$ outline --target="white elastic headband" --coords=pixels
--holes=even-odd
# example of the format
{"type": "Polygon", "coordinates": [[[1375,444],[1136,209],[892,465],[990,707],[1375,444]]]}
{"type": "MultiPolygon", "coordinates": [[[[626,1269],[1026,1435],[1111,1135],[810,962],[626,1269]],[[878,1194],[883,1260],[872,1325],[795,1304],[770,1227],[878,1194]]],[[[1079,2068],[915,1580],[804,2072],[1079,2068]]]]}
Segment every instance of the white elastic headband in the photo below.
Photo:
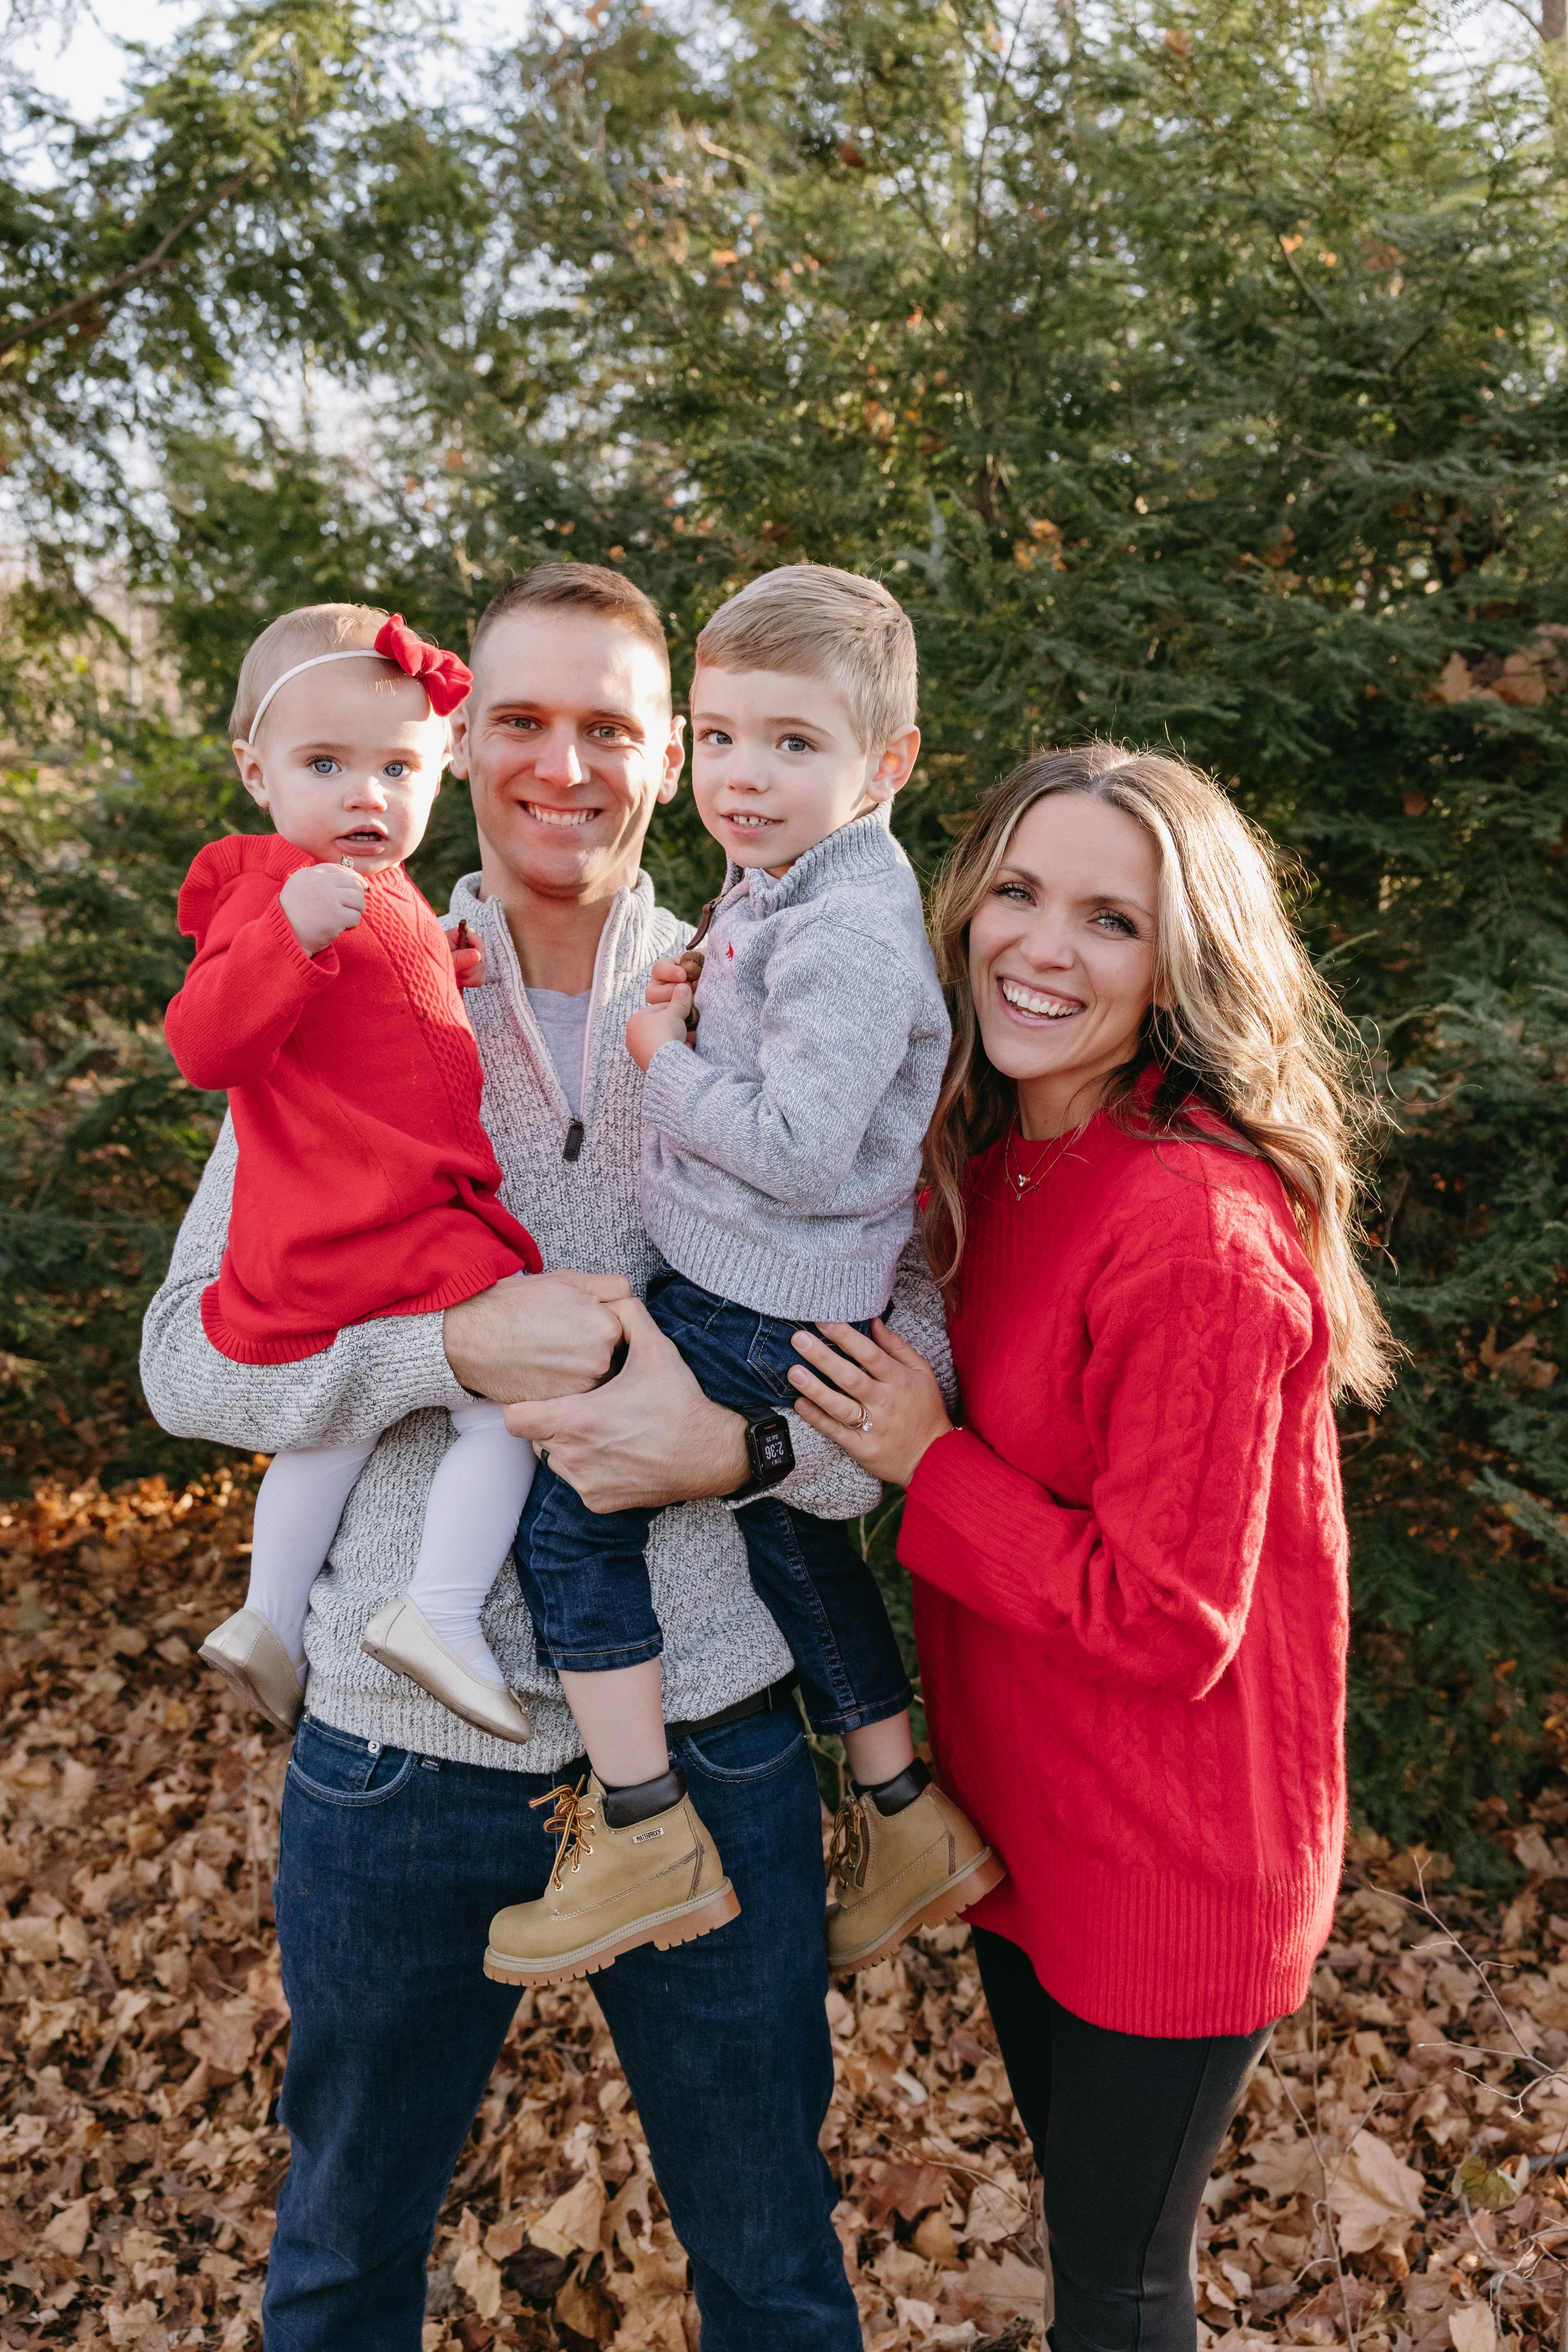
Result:
{"type": "Polygon", "coordinates": [[[348,648],[311,657],[288,669],[274,681],[261,699],[249,723],[248,740],[253,740],[255,733],[268,706],[282,686],[311,667],[348,658],[372,658],[387,661],[394,669],[399,667],[390,656],[370,648],[348,648]]]}

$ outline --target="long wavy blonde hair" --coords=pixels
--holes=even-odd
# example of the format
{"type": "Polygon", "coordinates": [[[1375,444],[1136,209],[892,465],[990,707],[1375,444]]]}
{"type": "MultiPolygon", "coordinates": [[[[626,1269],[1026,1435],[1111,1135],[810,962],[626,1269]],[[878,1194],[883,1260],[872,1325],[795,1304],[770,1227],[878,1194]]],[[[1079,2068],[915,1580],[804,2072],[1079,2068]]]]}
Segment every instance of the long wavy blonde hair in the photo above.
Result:
{"type": "Polygon", "coordinates": [[[1205,1136],[1266,1158],[1279,1172],[1322,1292],[1332,1335],[1331,1377],[1335,1389],[1375,1405],[1391,1381],[1394,1346],[1359,1259],[1360,1157],[1380,1120],[1366,1082],[1360,1039],[1306,954],[1282,904],[1270,845],[1210,780],[1178,759],[1098,742],[1028,760],[988,795],[945,861],[935,888],[932,916],[936,957],[953,1019],[953,1045],[927,1144],[926,1250],[940,1283],[956,1274],[965,1240],[964,1171],[971,1158],[1005,1136],[1016,1113],[1016,1086],[990,1065],[981,1040],[969,973],[968,931],[1026,810],[1049,794],[1079,793],[1113,804],[1152,835],[1160,856],[1154,994],[1134,1056],[1110,1079],[1101,1103],[1128,1129],[1150,1139],[1205,1136]],[[1229,1139],[1193,1120],[1198,1104],[1225,1122],[1229,1139]],[[1137,1082],[1152,1066],[1161,1074],[1151,1092],[1137,1082]]]}

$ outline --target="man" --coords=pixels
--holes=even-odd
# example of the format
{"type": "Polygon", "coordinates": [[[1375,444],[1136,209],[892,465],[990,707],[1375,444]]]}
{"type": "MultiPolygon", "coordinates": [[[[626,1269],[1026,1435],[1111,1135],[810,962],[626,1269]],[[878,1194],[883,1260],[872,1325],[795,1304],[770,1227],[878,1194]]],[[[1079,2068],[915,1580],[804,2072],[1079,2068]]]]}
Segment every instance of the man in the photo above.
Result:
{"type": "MultiPolygon", "coordinates": [[[[480,1972],[491,1914],[542,1892],[554,1853],[533,1800],[583,1770],[574,1727],[509,1574],[494,1587],[484,1630],[535,1725],[525,1748],[488,1739],[361,1653],[363,1626],[411,1576],[428,1482],[451,1433],[445,1412],[399,1412],[401,1398],[477,1392],[531,1409],[518,1418],[595,1508],[668,1505],[649,1542],[670,1739],[725,1855],[742,1915],[696,1943],[629,1954],[595,1979],[677,2229],[691,2258],[706,2352],[850,2352],[861,2336],[828,2217],[836,2192],[816,2144],[833,2082],[825,2019],[824,1892],[816,1789],[788,1687],[790,1655],[747,1579],[743,1549],[726,1504],[754,1475],[745,1423],[709,1402],[637,1300],[655,1261],[635,1206],[640,1076],[622,1041],[653,959],[682,948],[689,929],[657,908],[639,856],[655,808],[678,790],[683,740],[655,608],[619,574],[563,563],[514,580],[481,618],[452,764],[471,782],[482,862],[452,899],[485,955],[486,984],[468,993],[486,1072],[485,1119],[506,1178],[503,1199],[539,1240],[548,1272],[437,1315],[362,1324],[300,1365],[236,1366],[205,1341],[198,1301],[221,1263],[236,1155],[225,1128],[147,1318],[142,1372],[150,1403],[166,1428],[269,1450],[387,1432],[354,1490],[310,1604],[307,1706],[286,1786],[277,1891],[279,1944],[294,2031],[280,2112],[293,2140],[264,2304],[269,2352],[417,2352],[434,2221],[517,1999],[480,1972]]],[[[871,1497],[854,1466],[791,1416],[798,1466],[776,1490],[821,1515],[854,1516],[871,1497]]],[[[900,1321],[915,1344],[940,1349],[940,1311],[914,1282],[900,1321]]]]}

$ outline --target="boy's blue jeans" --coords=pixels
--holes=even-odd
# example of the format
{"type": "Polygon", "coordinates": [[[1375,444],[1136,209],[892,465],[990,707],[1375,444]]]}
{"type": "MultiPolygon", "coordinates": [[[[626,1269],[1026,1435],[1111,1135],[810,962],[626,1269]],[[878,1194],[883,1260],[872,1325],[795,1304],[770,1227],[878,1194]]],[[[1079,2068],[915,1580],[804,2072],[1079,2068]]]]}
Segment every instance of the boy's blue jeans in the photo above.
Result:
{"type": "MultiPolygon", "coordinates": [[[[264,2305],[265,2352],[420,2352],[428,2257],[437,2214],[519,1998],[481,1973],[489,1924],[497,1908],[542,1895],[556,1845],[530,1805],[552,1777],[458,1765],[383,1748],[307,1717],[299,1731],[285,1789],[275,1905],[292,2036],[279,2112],[291,2136],[291,2164],[279,2202],[264,2305]]],[[[739,1918],[668,1953],[644,1946],[592,1979],[635,2099],[660,2189],[691,2263],[706,2352],[859,2352],[861,2329],[829,2217],[837,2191],[816,2142],[834,2082],[827,2029],[820,1797],[793,1707],[682,1739],[677,1752],[742,1900],[739,1918]]]]}
{"type": "MultiPolygon", "coordinates": [[[[816,1519],[765,1495],[737,1513],[754,1585],[793,1651],[808,1718],[819,1733],[841,1735],[901,1713],[912,1694],[874,1575],[851,1541],[845,1522],[816,1519]]],[[[533,1622],[540,1659],[557,1669],[598,1673],[658,1656],[663,1647],[645,1562],[652,1510],[595,1514],[570,1486],[541,1463],[522,1515],[516,1549],[520,1583],[533,1622]]],[[[654,1320],[677,1347],[710,1400],[752,1418],[784,1409],[795,1400],[786,1372],[803,1360],[791,1345],[799,1322],[771,1318],[721,1299],[666,1267],[650,1283],[647,1303],[654,1320]]],[[[671,1453],[679,1456],[679,1429],[671,1427],[671,1453]]]]}

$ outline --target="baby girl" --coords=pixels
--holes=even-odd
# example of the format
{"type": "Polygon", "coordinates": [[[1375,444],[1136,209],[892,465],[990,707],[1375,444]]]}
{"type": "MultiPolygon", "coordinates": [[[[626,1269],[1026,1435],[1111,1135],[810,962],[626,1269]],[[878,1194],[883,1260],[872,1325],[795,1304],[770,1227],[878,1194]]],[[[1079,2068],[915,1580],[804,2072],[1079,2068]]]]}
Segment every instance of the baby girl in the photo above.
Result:
{"type": "MultiPolygon", "coordinates": [[[[207,1339],[232,1361],[269,1365],[297,1361],[327,1349],[341,1328],[376,1317],[431,1313],[542,1265],[536,1244],[499,1202],[501,1174],[480,1121],[481,1067],[458,988],[477,980],[480,951],[451,941],[403,867],[422,839],[448,753],[450,714],[471,684],[466,666],[369,607],[323,604],[287,614],[260,634],[243,663],[230,733],[242,782],[275,826],[272,835],[233,835],[201,850],[179,895],[179,923],[197,952],[165,1021],[171,1052],[195,1087],[227,1090],[239,1154],[226,1254],[201,1307],[207,1339]]],[[[480,1729],[522,1743],[530,1725],[480,1633],[480,1611],[510,1549],[534,1469],[532,1449],[506,1432],[500,1406],[479,1401],[451,1414],[456,1434],[432,1484],[414,1581],[365,1629],[364,1649],[480,1729]]],[[[200,1654],[281,1728],[292,1730],[303,1705],[305,1612],[351,1488],[378,1441],[277,1454],[259,1487],[247,1605],[212,1633],[200,1654]]]]}

